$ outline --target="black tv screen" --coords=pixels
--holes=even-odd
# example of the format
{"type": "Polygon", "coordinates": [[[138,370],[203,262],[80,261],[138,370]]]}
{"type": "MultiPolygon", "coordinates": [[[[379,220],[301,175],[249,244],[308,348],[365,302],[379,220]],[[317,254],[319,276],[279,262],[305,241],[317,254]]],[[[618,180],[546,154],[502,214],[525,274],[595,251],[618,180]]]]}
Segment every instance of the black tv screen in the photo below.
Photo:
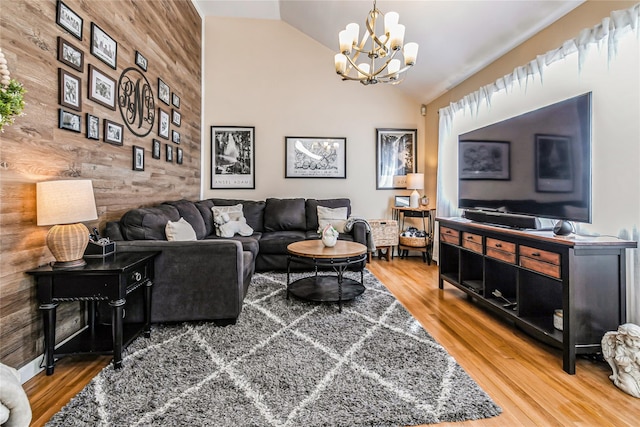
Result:
{"type": "Polygon", "coordinates": [[[591,92],[459,135],[458,139],[459,147],[458,204],[460,208],[486,210],[587,223],[591,223],[591,92]]]}

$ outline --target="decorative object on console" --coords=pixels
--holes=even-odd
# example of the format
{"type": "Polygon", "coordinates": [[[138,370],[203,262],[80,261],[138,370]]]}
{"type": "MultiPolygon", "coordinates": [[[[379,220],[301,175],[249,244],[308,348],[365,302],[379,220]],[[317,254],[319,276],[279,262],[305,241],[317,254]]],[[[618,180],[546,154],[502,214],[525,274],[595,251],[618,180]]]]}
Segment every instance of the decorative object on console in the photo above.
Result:
{"type": "Polygon", "coordinates": [[[429,198],[425,195],[423,195],[420,199],[420,205],[424,206],[428,206],[429,202],[429,198]]]}
{"type": "Polygon", "coordinates": [[[410,197],[408,196],[395,196],[394,205],[396,207],[409,207],[410,203],[410,197]]]}
{"type": "Polygon", "coordinates": [[[286,152],[285,163],[285,178],[346,178],[346,138],[308,137],[285,137],[285,147],[286,152]]]}
{"type": "Polygon", "coordinates": [[[354,80],[366,85],[379,83],[386,83],[397,84],[404,80],[406,71],[415,64],[418,50],[418,43],[404,43],[405,25],[398,24],[399,14],[395,12],[382,13],[376,6],[376,1],[374,0],[372,9],[369,13],[366,20],[366,30],[359,44],[359,25],[355,23],[348,24],[345,30],[340,31],[339,35],[340,53],[336,54],[334,59],[336,72],[345,80],[354,80]],[[384,28],[382,35],[376,35],[378,19],[384,17],[384,28]],[[368,57],[364,62],[356,63],[361,53],[368,57]],[[404,58],[404,64],[395,57],[401,50],[404,58]],[[369,38],[371,43],[366,44],[369,38]],[[376,60],[382,61],[376,64],[376,60]]]}
{"type": "Polygon", "coordinates": [[[613,370],[613,374],[609,377],[617,387],[626,393],[640,399],[640,326],[631,323],[627,323],[618,327],[618,331],[610,331],[605,333],[601,343],[603,356],[613,370]]]}
{"type": "Polygon", "coordinates": [[[327,224],[322,231],[322,242],[324,246],[329,247],[334,247],[337,242],[339,233],[331,224],[327,224]]]}
{"type": "Polygon", "coordinates": [[[89,229],[80,221],[89,221],[97,219],[96,205],[91,180],[59,180],[36,183],[37,199],[37,226],[54,225],[49,231],[46,239],[47,245],[56,260],[53,266],[57,268],[70,268],[84,266],[86,263],[82,258],[89,241],[89,229]]]}
{"type": "Polygon", "coordinates": [[[255,127],[223,126],[211,126],[211,189],[255,189],[255,144],[254,139],[255,127]]]}
{"type": "Polygon", "coordinates": [[[420,196],[417,190],[422,190],[424,187],[424,174],[420,173],[411,173],[407,175],[407,189],[413,190],[410,196],[410,202],[409,207],[413,208],[417,208],[419,205],[420,196]]]}
{"type": "Polygon", "coordinates": [[[377,167],[376,184],[376,189],[391,189],[406,188],[406,185],[401,185],[401,181],[397,177],[416,172],[416,162],[417,154],[416,150],[417,138],[417,129],[389,129],[377,128],[376,163],[377,167]]]}

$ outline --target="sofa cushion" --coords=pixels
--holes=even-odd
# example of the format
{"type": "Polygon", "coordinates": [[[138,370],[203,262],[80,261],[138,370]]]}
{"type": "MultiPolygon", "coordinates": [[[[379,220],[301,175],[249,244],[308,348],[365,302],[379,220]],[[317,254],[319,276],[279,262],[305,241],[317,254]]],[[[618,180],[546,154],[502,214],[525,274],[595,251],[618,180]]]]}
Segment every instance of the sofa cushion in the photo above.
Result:
{"type": "Polygon", "coordinates": [[[347,218],[351,215],[350,199],[346,198],[338,198],[336,199],[326,199],[322,200],[312,199],[307,199],[305,204],[306,220],[306,230],[317,230],[319,227],[317,209],[318,206],[333,208],[347,207],[347,218]]]}
{"type": "Polygon", "coordinates": [[[196,234],[191,224],[181,217],[179,221],[175,222],[171,221],[168,221],[165,227],[165,231],[166,237],[168,241],[192,241],[197,240],[196,234]]]}
{"type": "Polygon", "coordinates": [[[265,201],[256,201],[236,199],[232,199],[212,198],[214,199],[209,199],[213,206],[227,206],[239,204],[243,204],[243,212],[249,226],[253,228],[254,231],[259,232],[264,231],[264,222],[263,218],[265,206],[265,201]]]}
{"type": "Polygon", "coordinates": [[[166,240],[165,228],[168,221],[177,221],[181,218],[178,210],[173,206],[165,204],[153,207],[141,208],[133,209],[125,213],[121,219],[121,230],[126,240],[166,240]]]}
{"type": "Polygon", "coordinates": [[[334,229],[341,233],[344,233],[344,227],[347,220],[347,214],[348,210],[346,207],[334,208],[330,208],[322,206],[317,206],[318,214],[318,221],[319,225],[318,230],[320,232],[328,225],[332,225],[334,229]]]}
{"type": "Polygon", "coordinates": [[[204,238],[207,234],[205,223],[203,218],[195,203],[188,200],[182,199],[182,200],[164,203],[176,207],[181,217],[183,217],[192,227],[195,232],[197,239],[200,240],[204,238]]]}
{"type": "Polygon", "coordinates": [[[205,236],[211,236],[215,231],[213,221],[213,216],[211,208],[214,206],[213,202],[209,199],[195,202],[194,204],[202,216],[205,227],[205,236]]]}
{"type": "Polygon", "coordinates": [[[287,246],[291,243],[303,240],[305,240],[305,232],[301,231],[278,231],[274,232],[267,232],[263,233],[261,238],[259,241],[259,250],[260,254],[280,254],[287,255],[287,246]]]}
{"type": "Polygon", "coordinates": [[[305,200],[301,198],[288,199],[267,198],[264,214],[264,230],[268,232],[279,231],[306,231],[305,205],[305,200]]]}

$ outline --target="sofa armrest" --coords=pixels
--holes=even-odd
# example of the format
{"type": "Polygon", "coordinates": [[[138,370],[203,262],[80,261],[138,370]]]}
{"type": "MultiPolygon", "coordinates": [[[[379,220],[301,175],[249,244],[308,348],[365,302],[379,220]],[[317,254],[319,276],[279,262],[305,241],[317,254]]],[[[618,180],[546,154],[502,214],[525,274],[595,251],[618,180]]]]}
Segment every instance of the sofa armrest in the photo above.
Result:
{"type": "MultiPolygon", "coordinates": [[[[118,241],[117,252],[162,251],[155,259],[151,316],[154,323],[161,322],[236,319],[241,312],[244,295],[244,271],[251,266],[245,266],[245,255],[240,242],[232,240],[170,241],[150,240],[118,241]]],[[[137,319],[141,313],[132,313],[130,317],[137,319]]]]}
{"type": "Polygon", "coordinates": [[[363,222],[355,222],[351,231],[353,237],[353,241],[367,246],[367,225],[363,222]]]}

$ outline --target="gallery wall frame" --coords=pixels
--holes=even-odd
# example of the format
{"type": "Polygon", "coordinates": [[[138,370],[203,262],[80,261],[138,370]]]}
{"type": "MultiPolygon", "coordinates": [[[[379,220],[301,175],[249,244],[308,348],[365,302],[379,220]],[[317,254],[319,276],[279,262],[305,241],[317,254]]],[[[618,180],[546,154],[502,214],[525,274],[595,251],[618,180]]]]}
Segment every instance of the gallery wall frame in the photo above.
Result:
{"type": "Polygon", "coordinates": [[[172,124],[173,124],[179,127],[181,126],[181,113],[174,109],[172,109],[172,124]]]}
{"type": "Polygon", "coordinates": [[[116,110],[116,81],[95,67],[91,64],[89,64],[88,93],[88,98],[97,103],[112,110],[116,110]]]}
{"type": "Polygon", "coordinates": [[[510,180],[510,141],[474,140],[463,140],[459,142],[458,164],[459,162],[459,178],[465,180],[510,180]]]}
{"type": "Polygon", "coordinates": [[[158,97],[161,101],[167,105],[170,105],[170,87],[160,78],[158,78],[158,97]]]}
{"type": "Polygon", "coordinates": [[[99,117],[93,115],[89,113],[86,113],[86,137],[89,139],[99,140],[100,136],[99,117]]]}
{"type": "Polygon", "coordinates": [[[146,72],[148,66],[148,62],[147,58],[138,51],[136,49],[135,56],[135,61],[136,65],[146,72]]]}
{"type": "Polygon", "coordinates": [[[172,92],[172,98],[171,103],[174,107],[179,108],[180,108],[180,102],[181,100],[179,96],[174,92],[173,94],[172,92]]]}
{"type": "Polygon", "coordinates": [[[574,190],[574,170],[571,140],[568,136],[557,135],[535,134],[536,184],[536,192],[562,193],[571,192],[574,190]]]}
{"type": "Polygon", "coordinates": [[[91,54],[98,58],[113,69],[117,69],[117,42],[96,24],[92,22],[91,25],[91,44],[90,48],[91,54]]]}
{"type": "Polygon", "coordinates": [[[82,41],[83,25],[83,19],[63,2],[58,0],[56,10],[56,23],[66,30],[75,37],[81,41],[82,41]]]}
{"type": "Polygon", "coordinates": [[[161,141],[157,140],[158,139],[153,139],[152,142],[152,158],[156,159],[160,159],[161,157],[161,141]]]}
{"type": "Polygon", "coordinates": [[[60,129],[64,129],[79,133],[81,132],[81,115],[59,108],[59,121],[58,125],[60,129]]]}
{"type": "Polygon", "coordinates": [[[158,111],[158,136],[159,136],[165,139],[169,139],[169,114],[161,108],[159,106],[158,111]]]}
{"type": "Polygon", "coordinates": [[[132,148],[133,159],[132,170],[137,171],[144,171],[144,162],[145,152],[143,147],[133,145],[132,148]]]}
{"type": "Polygon", "coordinates": [[[416,173],[417,151],[417,129],[376,128],[376,189],[392,189],[407,188],[398,184],[404,180],[397,179],[398,176],[406,177],[407,173],[416,173]]]}
{"type": "Polygon", "coordinates": [[[81,83],[81,79],[61,68],[58,69],[59,79],[59,88],[58,92],[59,96],[59,104],[63,106],[77,111],[81,111],[82,104],[81,83]]]}
{"type": "Polygon", "coordinates": [[[342,137],[305,137],[285,136],[285,178],[331,178],[346,179],[346,158],[347,154],[346,147],[346,138],[342,137]]]}
{"type": "Polygon", "coordinates": [[[168,162],[172,163],[173,161],[173,146],[166,144],[165,146],[166,162],[168,162]]]}
{"type": "Polygon", "coordinates": [[[183,149],[181,148],[177,148],[176,163],[179,164],[183,164],[183,149]]]}
{"type": "Polygon", "coordinates": [[[171,133],[172,136],[171,137],[172,142],[177,143],[175,144],[180,144],[181,140],[181,136],[180,133],[175,130],[172,130],[171,133]]]}
{"type": "Polygon", "coordinates": [[[211,126],[211,189],[255,189],[255,128],[251,126],[211,126]]]}
{"type": "Polygon", "coordinates": [[[123,125],[114,122],[108,119],[104,119],[104,133],[103,140],[109,144],[123,146],[123,132],[124,128],[123,125]]]}
{"type": "Polygon", "coordinates": [[[83,72],[84,68],[84,53],[79,49],[60,36],[58,36],[57,53],[57,59],[61,62],[70,67],[78,71],[83,72]]]}

